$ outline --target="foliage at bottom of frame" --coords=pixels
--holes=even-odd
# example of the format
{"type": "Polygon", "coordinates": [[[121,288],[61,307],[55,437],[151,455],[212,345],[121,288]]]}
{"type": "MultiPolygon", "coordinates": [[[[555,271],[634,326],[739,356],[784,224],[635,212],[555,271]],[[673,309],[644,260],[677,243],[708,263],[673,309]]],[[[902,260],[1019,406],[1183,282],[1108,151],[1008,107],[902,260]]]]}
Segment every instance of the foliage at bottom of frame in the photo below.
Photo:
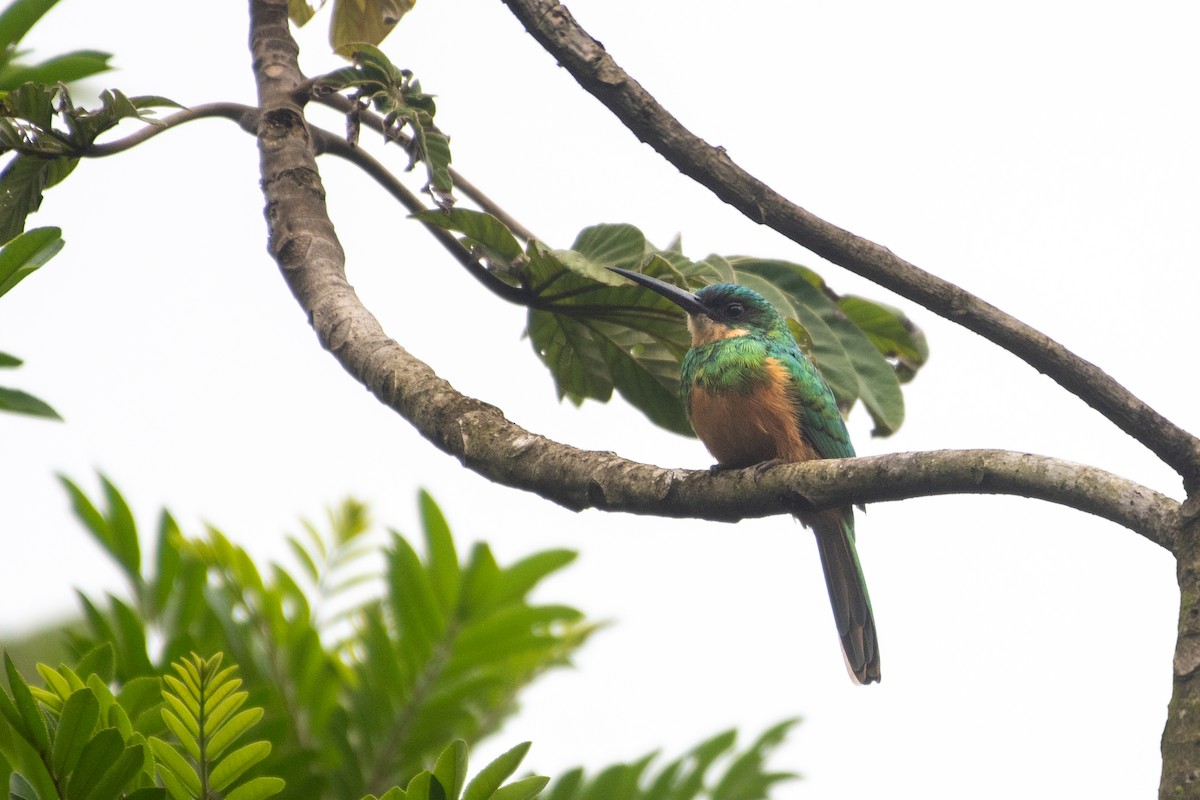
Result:
{"type": "Polygon", "coordinates": [[[738,753],[734,731],[723,732],[657,769],[654,755],[587,774],[580,767],[555,779],[536,775],[515,776],[531,744],[516,745],[468,778],[468,748],[495,731],[516,709],[520,690],[549,670],[566,665],[597,626],[569,605],[533,603],[529,594],[548,576],[574,560],[570,550],[547,550],[502,567],[482,542],[461,559],[447,523],[433,498],[420,494],[424,556],[396,530],[382,547],[375,542],[366,507],[350,499],[329,513],[326,531],[308,523],[288,541],[298,567],[261,566],[214,527],[198,537],[185,537],[166,510],[159,517],[153,559],[144,559],[138,526],[120,491],[101,475],[104,501],[98,504],[71,481],[62,479],[79,519],[128,579],[127,598],[80,596],[84,622],[65,628],[72,666],[37,663],[40,685],[27,681],[8,652],[4,656],[8,691],[0,690],[0,776],[12,800],[261,800],[271,797],[360,800],[762,800],[774,784],[795,775],[766,770],[766,758],[796,720],[781,722],[738,753]]]}

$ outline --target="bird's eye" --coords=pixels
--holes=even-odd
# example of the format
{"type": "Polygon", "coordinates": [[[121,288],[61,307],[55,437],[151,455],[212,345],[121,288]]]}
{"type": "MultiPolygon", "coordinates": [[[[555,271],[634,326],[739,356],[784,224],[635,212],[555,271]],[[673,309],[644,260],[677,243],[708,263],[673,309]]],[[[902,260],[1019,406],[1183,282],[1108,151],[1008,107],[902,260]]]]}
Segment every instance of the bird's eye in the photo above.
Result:
{"type": "Polygon", "coordinates": [[[731,303],[727,306],[726,311],[727,316],[731,318],[738,318],[742,316],[745,310],[743,304],[734,302],[736,303],[731,303]]]}

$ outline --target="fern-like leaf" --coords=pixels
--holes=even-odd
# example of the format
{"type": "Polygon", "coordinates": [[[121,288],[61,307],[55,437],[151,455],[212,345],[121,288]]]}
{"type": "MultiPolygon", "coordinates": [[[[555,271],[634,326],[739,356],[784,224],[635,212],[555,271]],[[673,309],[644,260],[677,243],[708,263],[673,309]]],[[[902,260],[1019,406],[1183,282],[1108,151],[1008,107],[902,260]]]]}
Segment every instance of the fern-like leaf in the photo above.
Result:
{"type": "Polygon", "coordinates": [[[172,664],[176,674],[165,676],[163,720],[178,742],[177,747],[152,736],[149,743],[156,760],[160,777],[174,800],[209,800],[218,796],[256,800],[278,793],[283,787],[283,782],[273,778],[257,778],[237,787],[233,786],[243,775],[269,755],[272,746],[266,741],[251,742],[227,754],[226,749],[262,718],[262,709],[247,709],[238,713],[248,697],[236,675],[236,665],[222,669],[223,654],[218,653],[207,660],[195,654],[172,664]]]}

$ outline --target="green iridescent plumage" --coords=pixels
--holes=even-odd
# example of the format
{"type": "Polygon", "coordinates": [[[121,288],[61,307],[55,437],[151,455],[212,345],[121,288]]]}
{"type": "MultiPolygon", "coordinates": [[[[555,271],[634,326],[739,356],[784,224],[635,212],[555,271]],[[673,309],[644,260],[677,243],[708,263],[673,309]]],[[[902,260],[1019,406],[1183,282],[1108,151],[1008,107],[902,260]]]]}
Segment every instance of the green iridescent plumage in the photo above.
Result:
{"type": "MultiPolygon", "coordinates": [[[[671,300],[686,310],[693,343],[684,359],[681,372],[681,396],[694,429],[723,469],[825,458],[844,458],[856,455],[832,391],[810,360],[799,349],[783,317],[762,296],[745,287],[729,284],[710,285],[693,294],[641,274],[613,269],[671,300]]],[[[861,684],[880,680],[880,662],[873,614],[855,547],[853,510],[850,506],[798,515],[803,523],[814,529],[837,628],[852,678],[861,684]]]]}

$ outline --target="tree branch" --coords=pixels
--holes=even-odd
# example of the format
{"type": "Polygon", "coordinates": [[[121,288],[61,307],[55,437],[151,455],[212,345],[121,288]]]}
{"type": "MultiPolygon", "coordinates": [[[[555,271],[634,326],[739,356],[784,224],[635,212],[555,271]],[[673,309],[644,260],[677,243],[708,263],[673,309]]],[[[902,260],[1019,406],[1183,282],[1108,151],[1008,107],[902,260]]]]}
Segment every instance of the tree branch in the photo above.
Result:
{"type": "Polygon", "coordinates": [[[224,118],[234,121],[246,132],[253,134],[257,131],[258,109],[247,105],[228,102],[215,102],[190,107],[149,124],[130,135],[118,140],[93,145],[80,155],[88,157],[104,157],[123,152],[148,140],[159,134],[179,125],[199,119],[208,118],[224,118]]]}
{"type": "Polygon", "coordinates": [[[735,164],[723,149],[711,146],[688,130],[612,60],[602,45],[579,26],[566,7],[553,0],[503,0],[537,42],[589,92],[614,113],[639,139],[652,147],[677,168],[757,223],[765,224],[813,252],[979,334],[1006,349],[1077,396],[1152,451],[1180,474],[1189,493],[1200,486],[1200,439],[1176,426],[1093,364],[1077,356],[1052,339],[958,287],[920,269],[881,246],[834,225],[797,206],[735,164]]]}
{"type": "Polygon", "coordinates": [[[261,105],[260,154],[272,253],[325,348],[379,400],[411,422],[426,438],[479,474],[501,484],[530,491],[565,507],[729,521],[847,503],[893,500],[953,492],[1020,494],[1059,503],[1111,519],[1170,549],[1179,505],[1169,498],[1098,469],[1042,457],[997,451],[922,453],[780,466],[759,474],[754,469],[712,475],[705,471],[672,470],[629,461],[610,453],[586,451],[549,440],[509,422],[499,409],[461,394],[388,336],[345,281],[343,253],[327,213],[311,136],[291,89],[302,80],[295,58],[296,48],[287,29],[286,0],[252,0],[251,37],[261,105]]]}

